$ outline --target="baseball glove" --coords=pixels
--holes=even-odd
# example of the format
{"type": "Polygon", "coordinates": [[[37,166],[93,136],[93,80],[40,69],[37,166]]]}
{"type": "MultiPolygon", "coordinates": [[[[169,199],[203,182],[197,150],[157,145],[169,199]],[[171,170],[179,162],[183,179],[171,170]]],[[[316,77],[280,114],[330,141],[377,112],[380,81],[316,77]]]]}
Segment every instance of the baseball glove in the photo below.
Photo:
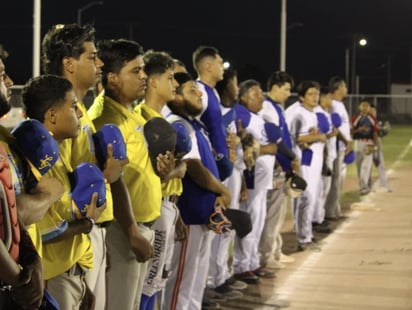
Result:
{"type": "Polygon", "coordinates": [[[218,205],[214,207],[215,211],[210,215],[209,219],[208,228],[214,232],[218,234],[220,234],[231,231],[232,227],[232,222],[228,220],[228,219],[223,213],[222,208],[218,205]]]}
{"type": "Polygon", "coordinates": [[[369,155],[378,150],[378,147],[377,146],[373,144],[368,144],[370,145],[366,145],[364,149],[364,153],[365,155],[369,155]]]}
{"type": "Polygon", "coordinates": [[[255,165],[257,157],[259,156],[260,152],[260,146],[256,139],[250,134],[246,134],[246,136],[241,140],[243,149],[243,158],[247,168],[249,171],[255,165]]]}

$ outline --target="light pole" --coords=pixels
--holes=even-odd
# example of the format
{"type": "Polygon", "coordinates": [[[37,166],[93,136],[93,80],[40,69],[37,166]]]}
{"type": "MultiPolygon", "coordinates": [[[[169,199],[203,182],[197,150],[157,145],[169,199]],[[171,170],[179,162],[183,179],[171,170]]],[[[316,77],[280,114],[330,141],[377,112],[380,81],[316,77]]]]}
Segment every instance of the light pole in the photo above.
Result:
{"type": "Polygon", "coordinates": [[[93,6],[98,5],[103,5],[103,1],[94,1],[90,2],[84,6],[78,9],[77,12],[77,23],[80,27],[81,26],[81,22],[82,12],[93,6]]]}
{"type": "MultiPolygon", "coordinates": [[[[352,94],[356,92],[356,75],[356,55],[357,47],[358,45],[362,46],[366,46],[367,45],[367,41],[365,38],[361,38],[356,34],[355,33],[352,37],[352,49],[351,74],[351,88],[350,90],[352,94]]],[[[348,58],[345,54],[345,61],[347,61],[349,57],[348,58]]],[[[348,67],[347,65],[344,67],[348,67]]]]}

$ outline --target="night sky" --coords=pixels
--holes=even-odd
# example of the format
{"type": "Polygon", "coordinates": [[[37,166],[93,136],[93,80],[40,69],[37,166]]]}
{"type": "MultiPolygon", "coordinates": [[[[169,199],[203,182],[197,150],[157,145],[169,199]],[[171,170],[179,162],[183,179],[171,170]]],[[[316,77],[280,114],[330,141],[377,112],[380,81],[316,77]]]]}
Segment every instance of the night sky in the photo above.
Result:
{"type": "MultiPolygon", "coordinates": [[[[192,74],[191,53],[199,45],[212,45],[218,48],[222,56],[238,70],[240,80],[254,78],[264,83],[271,72],[279,68],[280,24],[281,0],[235,1],[224,0],[194,1],[146,1],[104,0],[104,4],[91,7],[82,13],[82,22],[95,24],[97,39],[124,38],[136,40],[146,49],[164,50],[185,62],[192,74]]],[[[364,35],[368,40],[368,46],[357,49],[357,72],[360,77],[360,93],[387,93],[388,77],[392,83],[411,83],[412,37],[412,0],[288,0],[287,5],[287,48],[286,69],[298,83],[304,79],[316,80],[323,84],[333,75],[345,75],[345,49],[351,47],[353,34],[364,35]]],[[[11,54],[6,64],[15,84],[24,84],[32,72],[32,0],[2,1],[0,29],[0,41],[11,54]]],[[[77,10],[92,1],[73,1],[42,0],[42,36],[55,23],[75,23],[77,19],[77,10]]]]}

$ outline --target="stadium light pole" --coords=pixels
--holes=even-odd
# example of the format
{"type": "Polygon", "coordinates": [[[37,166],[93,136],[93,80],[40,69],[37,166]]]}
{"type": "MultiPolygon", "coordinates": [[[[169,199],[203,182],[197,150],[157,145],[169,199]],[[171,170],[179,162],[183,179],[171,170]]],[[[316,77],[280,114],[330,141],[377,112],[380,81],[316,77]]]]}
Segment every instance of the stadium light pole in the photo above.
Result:
{"type": "Polygon", "coordinates": [[[35,77],[40,75],[40,52],[41,30],[41,0],[34,0],[33,3],[33,51],[32,55],[33,59],[32,76],[35,77]]]}
{"type": "Polygon", "coordinates": [[[287,16],[286,10],[287,0],[282,0],[281,5],[281,11],[280,40],[280,70],[282,71],[286,71],[286,30],[287,32],[286,23],[286,14],[287,16]]]}
{"type": "MultiPolygon", "coordinates": [[[[352,50],[351,75],[351,93],[353,94],[358,92],[357,89],[356,85],[358,84],[356,81],[357,74],[356,73],[356,67],[357,47],[358,45],[362,47],[366,46],[368,41],[364,38],[359,37],[359,35],[355,34],[352,37],[352,50]]],[[[345,61],[349,58],[345,56],[345,61]]],[[[347,66],[348,65],[344,66],[347,67],[347,66]]]]}
{"type": "Polygon", "coordinates": [[[81,25],[81,23],[82,13],[86,10],[96,5],[103,5],[104,2],[102,1],[93,1],[91,2],[90,2],[84,6],[78,9],[77,12],[77,23],[80,27],[81,25]]]}

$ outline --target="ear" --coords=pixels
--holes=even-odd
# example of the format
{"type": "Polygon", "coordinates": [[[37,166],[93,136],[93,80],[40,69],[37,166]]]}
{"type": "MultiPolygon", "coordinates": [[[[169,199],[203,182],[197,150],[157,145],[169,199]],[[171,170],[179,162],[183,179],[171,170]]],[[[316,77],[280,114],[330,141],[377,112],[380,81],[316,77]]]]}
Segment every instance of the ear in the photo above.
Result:
{"type": "Polygon", "coordinates": [[[64,57],[63,60],[63,71],[68,71],[66,72],[73,73],[74,71],[74,65],[73,58],[71,57],[64,57]]]}
{"type": "Polygon", "coordinates": [[[118,75],[112,72],[109,72],[107,75],[107,79],[109,84],[114,85],[116,86],[118,83],[119,82],[118,75]]]}
{"type": "Polygon", "coordinates": [[[57,112],[54,108],[50,108],[50,109],[46,111],[45,116],[45,122],[48,122],[54,125],[57,123],[57,112]]]}
{"type": "Polygon", "coordinates": [[[148,85],[152,88],[157,88],[158,84],[158,79],[157,77],[153,77],[153,76],[149,78],[148,81],[148,85]]]}

